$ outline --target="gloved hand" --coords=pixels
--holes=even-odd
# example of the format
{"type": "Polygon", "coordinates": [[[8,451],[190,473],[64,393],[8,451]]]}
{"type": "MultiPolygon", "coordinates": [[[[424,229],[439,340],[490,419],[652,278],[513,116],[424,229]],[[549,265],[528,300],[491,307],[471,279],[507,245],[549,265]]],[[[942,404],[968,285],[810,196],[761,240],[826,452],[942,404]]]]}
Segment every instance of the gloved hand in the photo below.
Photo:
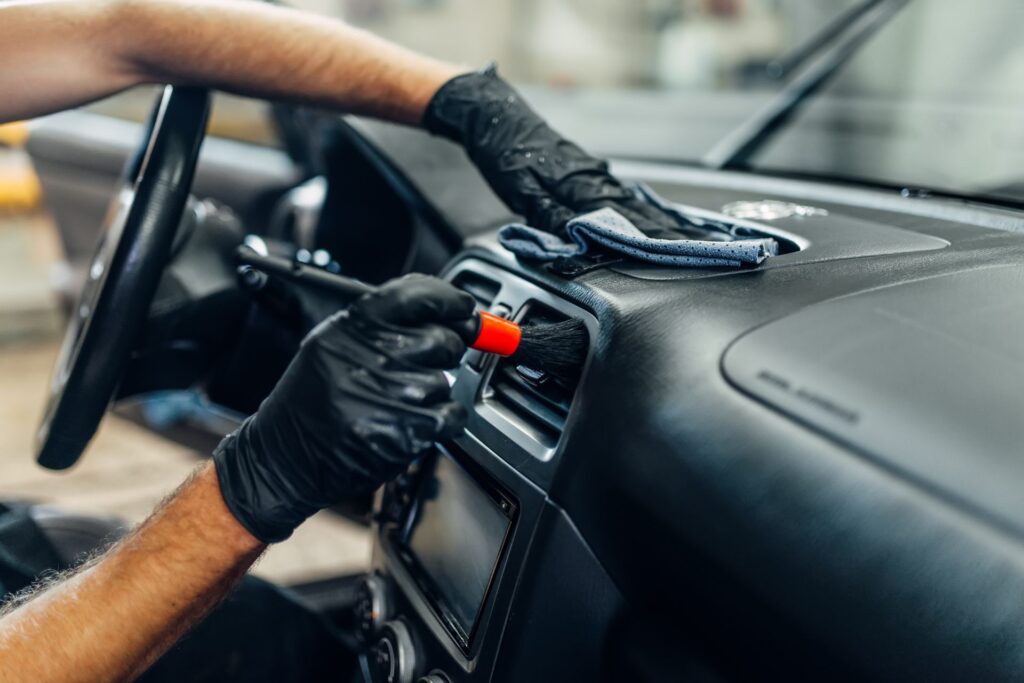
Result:
{"type": "Polygon", "coordinates": [[[254,415],[219,445],[213,456],[222,492],[229,509],[250,532],[265,542],[283,541],[307,517],[350,496],[369,491],[401,472],[410,462],[427,452],[433,443],[459,434],[465,423],[463,408],[450,400],[448,384],[441,370],[457,366],[466,346],[450,326],[465,325],[475,306],[471,296],[436,278],[419,275],[392,281],[319,324],[308,336],[278,384],[254,415]]]}
{"type": "Polygon", "coordinates": [[[564,225],[576,215],[605,207],[614,208],[650,236],[671,238],[678,235],[679,223],[664,211],[638,198],[608,172],[607,163],[590,155],[552,129],[493,68],[454,77],[440,88],[427,107],[423,122],[425,129],[461,144],[497,195],[514,211],[524,217],[529,225],[564,236],[564,225]]]}

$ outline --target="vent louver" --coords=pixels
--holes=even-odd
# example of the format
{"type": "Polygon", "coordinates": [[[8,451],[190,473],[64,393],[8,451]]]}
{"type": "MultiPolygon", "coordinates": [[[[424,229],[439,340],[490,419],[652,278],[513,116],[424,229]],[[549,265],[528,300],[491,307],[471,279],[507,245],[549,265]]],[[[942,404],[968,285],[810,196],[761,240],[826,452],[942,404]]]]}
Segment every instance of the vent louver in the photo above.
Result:
{"type": "MultiPolygon", "coordinates": [[[[497,364],[483,393],[483,399],[505,414],[538,441],[548,447],[555,447],[565,426],[576,388],[576,383],[568,384],[535,369],[517,365],[509,359],[502,359],[497,364]]],[[[521,320],[522,324],[564,321],[568,316],[543,306],[531,304],[521,320]]]]}
{"type": "Polygon", "coordinates": [[[477,273],[468,270],[460,273],[453,280],[454,285],[472,295],[481,309],[487,309],[492,305],[500,290],[500,283],[477,273]]]}
{"type": "MultiPolygon", "coordinates": [[[[452,396],[470,412],[466,435],[490,450],[535,481],[546,481],[553,471],[552,464],[560,458],[563,435],[572,432],[578,381],[561,382],[553,377],[508,360],[469,349],[454,376],[452,396]]],[[[563,321],[571,318],[581,320],[589,335],[597,335],[598,323],[591,313],[566,299],[498,265],[473,258],[467,258],[453,264],[447,274],[451,282],[473,296],[479,306],[496,315],[512,318],[522,324],[563,321]]]]}

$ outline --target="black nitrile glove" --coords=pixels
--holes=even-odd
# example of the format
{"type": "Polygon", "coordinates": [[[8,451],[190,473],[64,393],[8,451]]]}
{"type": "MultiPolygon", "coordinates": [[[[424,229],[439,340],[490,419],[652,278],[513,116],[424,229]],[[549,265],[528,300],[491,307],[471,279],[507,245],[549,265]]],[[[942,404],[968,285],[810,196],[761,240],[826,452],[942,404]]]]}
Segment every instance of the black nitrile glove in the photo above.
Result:
{"type": "Polygon", "coordinates": [[[531,226],[561,235],[566,223],[576,215],[605,207],[613,207],[648,235],[659,237],[678,237],[679,224],[672,216],[636,196],[608,172],[607,163],[590,155],[552,129],[493,68],[456,77],[444,84],[433,97],[425,112],[423,124],[426,129],[461,144],[496,194],[514,211],[524,217],[531,226]]]}
{"type": "Polygon", "coordinates": [[[220,443],[213,456],[223,496],[232,513],[256,537],[269,543],[286,539],[299,524],[316,511],[373,489],[399,473],[412,461],[429,450],[434,442],[459,434],[466,420],[463,408],[450,400],[449,386],[441,370],[455,367],[467,347],[450,326],[464,325],[475,309],[472,297],[440,279],[419,275],[395,280],[324,321],[311,332],[274,390],[253,416],[220,443]]]}

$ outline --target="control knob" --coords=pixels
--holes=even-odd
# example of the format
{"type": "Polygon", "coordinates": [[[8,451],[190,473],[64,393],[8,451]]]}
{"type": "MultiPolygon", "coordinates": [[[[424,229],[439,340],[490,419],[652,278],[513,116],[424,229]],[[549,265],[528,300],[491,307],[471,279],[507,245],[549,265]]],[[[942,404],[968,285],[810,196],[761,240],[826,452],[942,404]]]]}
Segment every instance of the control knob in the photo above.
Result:
{"type": "Polygon", "coordinates": [[[385,578],[377,574],[369,574],[362,581],[357,591],[354,612],[357,634],[363,643],[369,644],[385,622],[389,619],[391,607],[388,587],[385,578]]]}
{"type": "Polygon", "coordinates": [[[406,625],[400,621],[391,621],[382,625],[380,638],[368,654],[369,663],[374,683],[413,683],[415,676],[416,656],[414,643],[406,625]]]}
{"type": "Polygon", "coordinates": [[[416,683],[451,683],[451,680],[443,673],[439,671],[434,671],[419,679],[416,683]]]}

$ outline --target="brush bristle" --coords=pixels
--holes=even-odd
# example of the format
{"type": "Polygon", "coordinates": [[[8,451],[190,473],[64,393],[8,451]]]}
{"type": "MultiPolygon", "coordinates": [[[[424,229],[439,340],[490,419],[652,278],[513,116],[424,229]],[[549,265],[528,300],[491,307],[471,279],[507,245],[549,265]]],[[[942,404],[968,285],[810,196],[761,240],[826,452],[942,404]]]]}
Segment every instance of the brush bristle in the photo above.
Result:
{"type": "Polygon", "coordinates": [[[523,326],[521,338],[517,351],[511,358],[516,363],[538,371],[542,371],[569,385],[575,384],[578,379],[585,359],[588,345],[588,334],[583,322],[574,318],[555,323],[536,323],[523,326]]]}

